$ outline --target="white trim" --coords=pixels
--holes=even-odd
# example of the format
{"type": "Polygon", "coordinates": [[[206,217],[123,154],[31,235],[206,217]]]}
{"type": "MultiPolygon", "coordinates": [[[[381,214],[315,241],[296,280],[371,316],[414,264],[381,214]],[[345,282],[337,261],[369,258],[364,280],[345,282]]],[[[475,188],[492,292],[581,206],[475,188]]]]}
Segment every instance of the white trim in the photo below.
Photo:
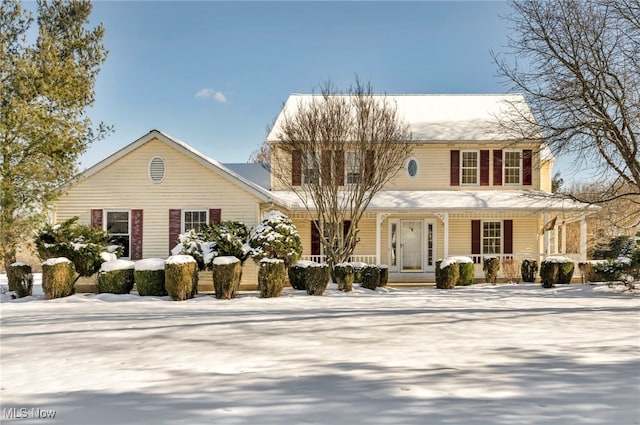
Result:
{"type": "Polygon", "coordinates": [[[460,150],[459,176],[461,186],[480,186],[480,150],[466,149],[464,150],[460,150]],[[464,153],[469,153],[472,152],[476,154],[476,183],[464,183],[463,179],[464,159],[464,153]]]}
{"type": "Polygon", "coordinates": [[[442,218],[444,229],[444,248],[443,257],[445,258],[449,256],[449,213],[445,212],[444,214],[443,212],[442,218]]]}
{"type": "Polygon", "coordinates": [[[185,208],[181,209],[181,233],[185,233],[186,232],[185,227],[185,213],[188,212],[199,212],[197,213],[205,212],[205,224],[209,224],[210,217],[209,216],[209,208],[185,208]]]}
{"type": "Polygon", "coordinates": [[[390,272],[399,272],[398,243],[399,220],[398,218],[392,218],[388,220],[388,234],[387,245],[388,255],[387,262],[390,272]],[[396,224],[396,246],[395,253],[392,245],[392,225],[396,224]],[[396,263],[395,265],[392,265],[392,256],[395,255],[396,263]]]}
{"type": "Polygon", "coordinates": [[[502,186],[523,186],[523,149],[502,149],[502,186]],[[519,183],[508,183],[506,180],[506,152],[517,152],[520,154],[519,161],[519,183]]]}
{"type": "Polygon", "coordinates": [[[125,259],[130,259],[131,253],[131,243],[132,239],[131,230],[131,209],[125,208],[111,208],[107,209],[103,209],[103,230],[108,231],[108,213],[118,213],[127,212],[127,234],[118,233],[110,234],[116,236],[128,236],[129,240],[129,246],[128,248],[129,256],[120,258],[125,259]]]}

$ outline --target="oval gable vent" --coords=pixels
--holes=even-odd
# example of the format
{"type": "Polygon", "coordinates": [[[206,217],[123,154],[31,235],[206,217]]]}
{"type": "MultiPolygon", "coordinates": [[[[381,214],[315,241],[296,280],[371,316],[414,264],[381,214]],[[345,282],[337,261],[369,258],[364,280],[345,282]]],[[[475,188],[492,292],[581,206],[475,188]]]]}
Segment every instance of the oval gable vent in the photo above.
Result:
{"type": "Polygon", "coordinates": [[[150,160],[149,165],[148,171],[150,179],[153,183],[158,184],[164,180],[166,172],[166,167],[164,159],[159,157],[155,157],[150,160]]]}

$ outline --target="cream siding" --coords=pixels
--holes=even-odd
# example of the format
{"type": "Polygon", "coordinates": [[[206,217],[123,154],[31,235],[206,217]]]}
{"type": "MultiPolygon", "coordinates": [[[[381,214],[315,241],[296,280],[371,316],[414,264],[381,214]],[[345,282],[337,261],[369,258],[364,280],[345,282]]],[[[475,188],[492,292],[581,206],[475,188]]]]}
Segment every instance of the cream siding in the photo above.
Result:
{"type": "MultiPolygon", "coordinates": [[[[169,245],[169,209],[201,209],[220,208],[222,212],[222,220],[232,220],[241,221],[251,227],[258,223],[258,205],[260,200],[251,194],[165,143],[156,139],[146,143],[103,169],[74,185],[60,198],[55,207],[56,220],[61,221],[78,215],[81,223],[90,224],[90,209],[143,209],[143,257],[167,257],[169,245]],[[157,156],[164,158],[166,165],[166,176],[163,182],[159,184],[152,183],[148,174],[148,161],[157,156]]],[[[245,264],[243,280],[251,282],[256,281],[256,268],[249,259],[245,264]]]]}

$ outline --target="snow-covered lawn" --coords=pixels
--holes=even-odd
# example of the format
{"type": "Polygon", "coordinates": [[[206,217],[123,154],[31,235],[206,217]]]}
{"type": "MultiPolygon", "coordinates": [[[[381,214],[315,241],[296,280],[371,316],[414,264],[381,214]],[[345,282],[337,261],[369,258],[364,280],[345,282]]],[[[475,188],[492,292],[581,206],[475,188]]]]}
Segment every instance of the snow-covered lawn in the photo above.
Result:
{"type": "Polygon", "coordinates": [[[2,299],[1,310],[1,379],[2,423],[121,424],[423,424],[507,424],[613,424],[640,424],[640,296],[612,292],[606,285],[572,285],[549,289],[529,284],[492,286],[480,285],[446,291],[429,288],[379,289],[375,292],[358,288],[352,293],[340,293],[332,286],[322,298],[287,288],[279,299],[260,299],[254,292],[226,302],[206,295],[184,302],[134,295],[79,295],[47,302],[39,295],[21,300],[2,299]],[[32,408],[56,410],[55,420],[33,420],[32,408]],[[25,408],[27,419],[11,419],[6,417],[25,408]]]}

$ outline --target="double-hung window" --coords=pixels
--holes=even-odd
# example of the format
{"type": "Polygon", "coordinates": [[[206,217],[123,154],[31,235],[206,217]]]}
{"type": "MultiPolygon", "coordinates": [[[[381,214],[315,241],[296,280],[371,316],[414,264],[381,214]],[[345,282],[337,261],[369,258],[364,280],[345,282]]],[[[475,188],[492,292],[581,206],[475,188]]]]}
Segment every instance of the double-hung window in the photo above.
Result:
{"type": "Polygon", "coordinates": [[[182,231],[187,232],[191,230],[198,232],[202,231],[204,227],[208,224],[207,211],[205,210],[183,210],[183,227],[182,231]]]}
{"type": "Polygon", "coordinates": [[[361,159],[357,152],[346,152],[346,181],[348,185],[359,184],[361,177],[361,159]]]}
{"type": "Polygon", "coordinates": [[[461,151],[461,165],[460,169],[461,177],[461,183],[464,185],[477,185],[479,181],[479,151],[461,151]]]}
{"type": "Polygon", "coordinates": [[[482,228],[482,254],[502,254],[502,221],[484,221],[482,228]]]}
{"type": "Polygon", "coordinates": [[[110,211],[106,211],[106,231],[111,237],[110,242],[114,244],[122,246],[123,248],[122,258],[130,258],[130,215],[128,210],[123,210],[117,211],[114,210],[110,211]]]}
{"type": "Polygon", "coordinates": [[[505,150],[504,152],[503,165],[504,169],[503,173],[504,177],[504,184],[513,185],[520,185],[522,181],[522,151],[518,150],[505,150]]]}
{"type": "Polygon", "coordinates": [[[303,184],[316,184],[320,182],[320,154],[317,152],[309,151],[304,152],[303,165],[303,184]]]}

